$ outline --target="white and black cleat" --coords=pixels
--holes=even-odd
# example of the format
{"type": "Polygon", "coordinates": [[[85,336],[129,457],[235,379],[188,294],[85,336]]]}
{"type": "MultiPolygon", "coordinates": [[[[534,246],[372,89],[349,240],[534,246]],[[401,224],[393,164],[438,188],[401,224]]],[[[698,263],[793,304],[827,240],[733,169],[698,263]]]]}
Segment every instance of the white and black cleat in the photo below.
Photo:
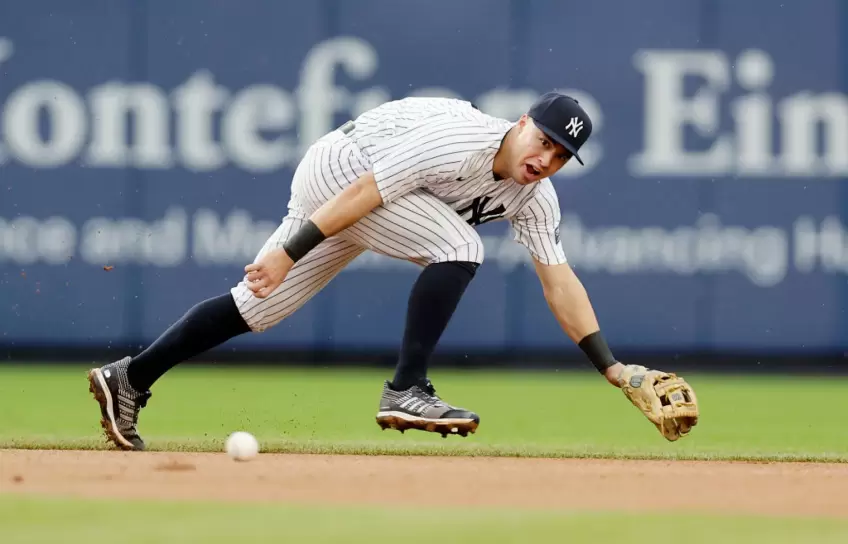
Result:
{"type": "Polygon", "coordinates": [[[88,371],[89,390],[100,406],[101,418],[101,425],[106,435],[107,439],[123,450],[134,451],[141,451],[145,449],[145,444],[139,435],[136,428],[140,409],[146,406],[147,401],[151,395],[149,391],[139,392],[130,386],[126,376],[126,370],[131,358],[127,357],[99,368],[93,368],[88,371]]]}
{"type": "Polygon", "coordinates": [[[404,390],[396,390],[389,381],[385,381],[379,409],[376,418],[377,424],[383,429],[395,429],[402,433],[409,429],[440,433],[444,439],[449,435],[457,435],[465,437],[476,432],[480,419],[477,414],[468,410],[449,405],[437,396],[430,380],[426,379],[404,390]]]}

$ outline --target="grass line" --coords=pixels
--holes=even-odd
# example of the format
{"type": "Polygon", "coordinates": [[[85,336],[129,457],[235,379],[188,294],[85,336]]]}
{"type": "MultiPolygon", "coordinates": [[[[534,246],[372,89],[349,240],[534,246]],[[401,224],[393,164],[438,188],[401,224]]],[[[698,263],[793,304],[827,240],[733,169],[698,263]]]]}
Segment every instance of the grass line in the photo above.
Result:
{"type": "MultiPolygon", "coordinates": [[[[817,453],[762,453],[682,452],[648,452],[635,449],[602,450],[591,447],[554,447],[543,445],[454,444],[441,445],[420,443],[404,444],[368,441],[277,440],[262,442],[262,452],[274,454],[298,454],[396,456],[492,457],[572,459],[712,461],[848,463],[848,455],[827,452],[817,453]]],[[[45,450],[95,450],[106,451],[115,449],[103,441],[90,439],[48,439],[0,440],[0,449],[45,450]]],[[[167,439],[158,441],[147,451],[156,452],[221,453],[224,445],[219,440],[204,440],[167,439]]]]}
{"type": "MultiPolygon", "coordinates": [[[[843,416],[848,410],[847,379],[716,376],[689,376],[702,404],[702,419],[691,436],[668,444],[620,392],[600,381],[596,373],[433,372],[438,391],[448,400],[473,409],[482,415],[482,431],[466,439],[411,432],[402,435],[378,431],[373,418],[385,373],[371,370],[335,371],[256,368],[178,368],[157,384],[153,399],[141,413],[139,430],[152,451],[221,452],[227,435],[237,429],[253,432],[266,452],[391,455],[625,459],[848,462],[848,438],[835,430],[844,427],[843,416]]],[[[82,367],[0,367],[0,447],[39,449],[109,449],[100,432],[99,409],[90,396],[82,367]]]]}

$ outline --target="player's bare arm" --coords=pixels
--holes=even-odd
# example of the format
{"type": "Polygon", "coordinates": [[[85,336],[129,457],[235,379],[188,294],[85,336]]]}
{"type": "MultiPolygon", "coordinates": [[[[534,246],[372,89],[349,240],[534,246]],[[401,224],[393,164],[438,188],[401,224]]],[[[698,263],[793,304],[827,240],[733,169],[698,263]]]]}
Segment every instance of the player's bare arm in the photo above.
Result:
{"type": "Polygon", "coordinates": [[[587,291],[569,264],[545,265],[534,259],[535,268],[543,289],[544,296],[552,312],[565,332],[573,342],[585,350],[596,367],[604,368],[603,373],[607,380],[616,387],[620,386],[618,378],[624,368],[623,364],[615,360],[611,352],[600,334],[600,328],[587,291]]]}
{"type": "Polygon", "coordinates": [[[534,259],[535,269],[542,285],[544,296],[552,312],[565,332],[584,352],[599,372],[603,374],[609,383],[622,389],[625,395],[656,427],[667,440],[674,441],[687,434],[698,423],[699,411],[696,397],[690,385],[683,379],[675,375],[637,365],[625,365],[615,359],[602,334],[587,291],[568,263],[547,265],[534,259]]]}
{"type": "Polygon", "coordinates": [[[282,248],[270,251],[254,263],[245,266],[249,288],[257,298],[265,298],[277,288],[284,280],[294,263],[325,239],[342,231],[362,218],[383,202],[372,172],[367,172],[329,200],[312,214],[308,222],[282,248]]]}
{"type": "Polygon", "coordinates": [[[373,173],[369,171],[323,205],[309,218],[323,234],[327,237],[337,234],[361,219],[375,208],[382,204],[382,198],[377,186],[373,173]]]}

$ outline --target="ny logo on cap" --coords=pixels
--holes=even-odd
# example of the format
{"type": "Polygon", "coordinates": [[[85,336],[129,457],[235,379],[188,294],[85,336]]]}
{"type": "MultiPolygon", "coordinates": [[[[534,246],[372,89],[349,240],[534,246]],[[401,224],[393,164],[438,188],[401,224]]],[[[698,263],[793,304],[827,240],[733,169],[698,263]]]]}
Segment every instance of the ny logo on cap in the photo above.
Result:
{"type": "Polygon", "coordinates": [[[578,117],[572,117],[569,123],[564,127],[572,137],[576,138],[583,127],[583,121],[578,119],[578,117]]]}

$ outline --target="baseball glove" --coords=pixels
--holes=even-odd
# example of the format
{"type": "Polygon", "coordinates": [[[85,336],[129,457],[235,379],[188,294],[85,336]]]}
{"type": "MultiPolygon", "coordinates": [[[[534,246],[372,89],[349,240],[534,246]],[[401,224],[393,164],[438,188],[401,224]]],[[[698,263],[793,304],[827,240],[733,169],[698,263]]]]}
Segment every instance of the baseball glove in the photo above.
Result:
{"type": "Polygon", "coordinates": [[[691,386],[682,378],[673,373],[668,373],[636,365],[626,365],[618,378],[619,385],[625,395],[648,419],[668,441],[675,441],[688,434],[699,421],[699,408],[696,396],[691,386]]]}

